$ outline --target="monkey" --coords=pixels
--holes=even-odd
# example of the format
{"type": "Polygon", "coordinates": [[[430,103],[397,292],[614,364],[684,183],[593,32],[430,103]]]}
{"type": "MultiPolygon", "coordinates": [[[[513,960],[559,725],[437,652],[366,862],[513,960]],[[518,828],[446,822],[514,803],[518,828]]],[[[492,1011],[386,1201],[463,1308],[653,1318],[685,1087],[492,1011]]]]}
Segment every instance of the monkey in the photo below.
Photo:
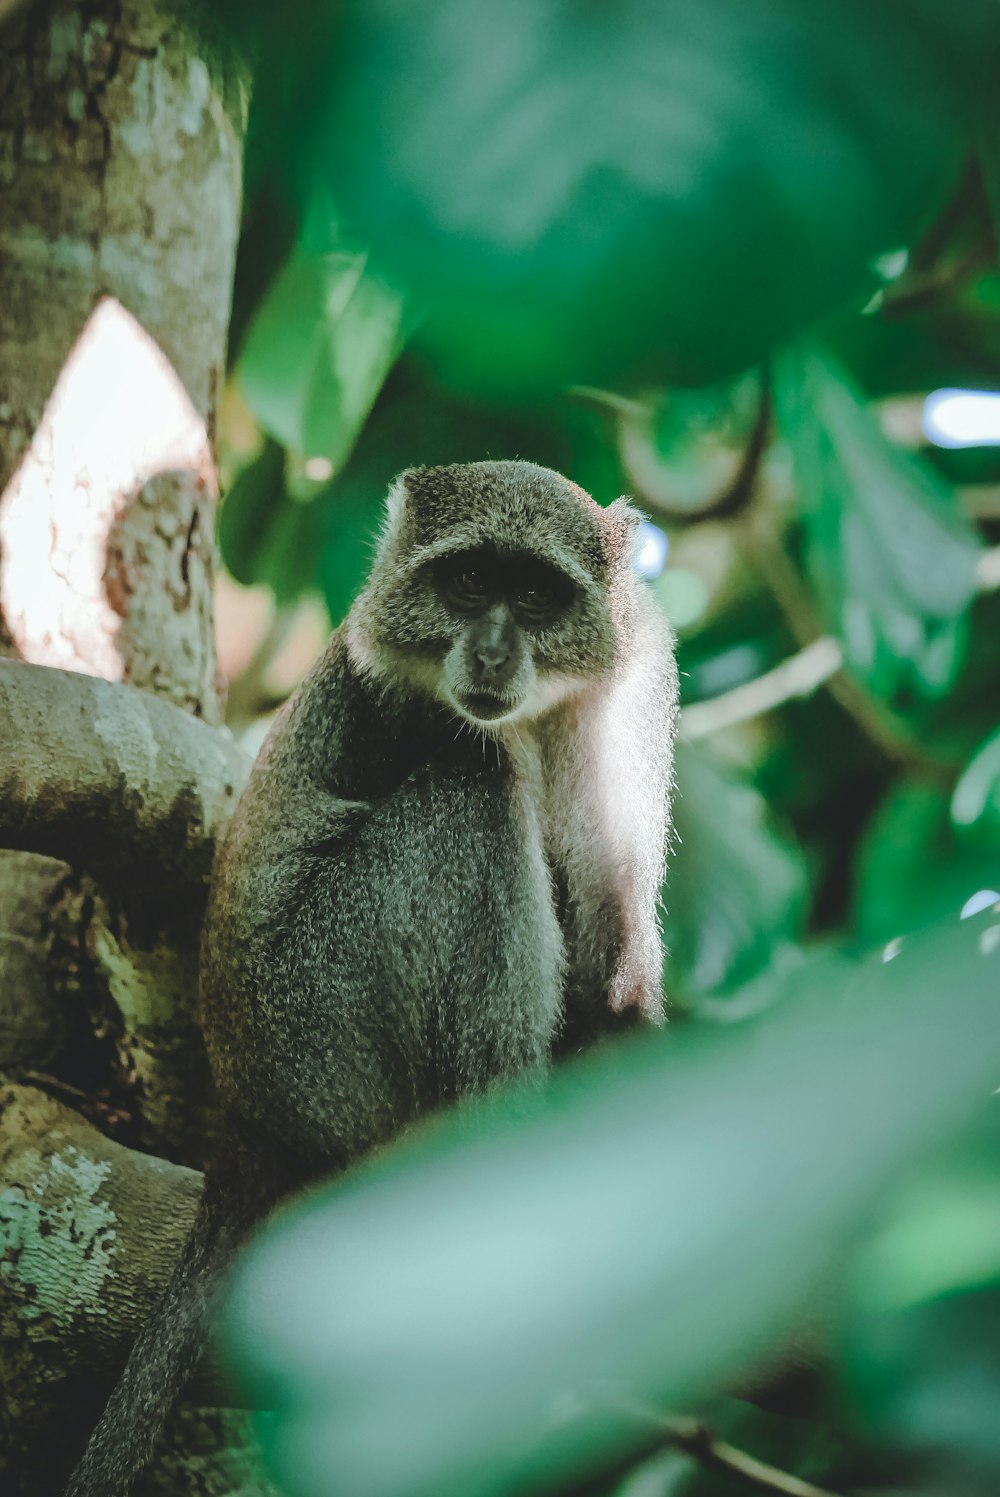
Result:
{"type": "Polygon", "coordinates": [[[668,840],[678,689],[672,637],[659,609],[630,565],[639,515],[622,499],[605,508],[557,472],[520,460],[406,470],[392,485],[370,575],[348,615],[272,727],[216,855],[203,931],[199,986],[201,1022],[223,1118],[191,1238],[70,1481],[68,1497],[122,1497],[149,1456],[155,1436],[203,1352],[219,1282],[245,1234],[291,1192],[340,1173],[431,1111],[544,1069],[635,1020],[660,1021],[663,999],[658,906],[668,840]]]}

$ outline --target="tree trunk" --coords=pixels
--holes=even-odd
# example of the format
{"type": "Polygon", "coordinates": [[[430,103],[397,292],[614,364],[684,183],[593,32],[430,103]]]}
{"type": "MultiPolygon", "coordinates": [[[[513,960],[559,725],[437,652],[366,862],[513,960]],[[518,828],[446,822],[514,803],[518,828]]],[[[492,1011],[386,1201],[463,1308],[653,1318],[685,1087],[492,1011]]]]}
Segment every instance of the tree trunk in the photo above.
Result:
{"type": "MultiPolygon", "coordinates": [[[[214,425],[224,361],[240,203],[240,166],[247,94],[240,66],[196,30],[192,17],[156,0],[62,0],[23,7],[2,32],[0,82],[0,654],[137,686],[213,726],[221,721],[222,695],[215,665],[212,612],[215,498],[214,425]]],[[[44,793],[29,797],[52,835],[20,835],[32,819],[1,814],[0,863],[0,1069],[29,1085],[5,1088],[0,1126],[0,1253],[3,1265],[0,1438],[0,1484],[13,1493],[49,1491],[82,1441],[149,1299],[168,1272],[190,1214],[198,1177],[113,1145],[52,1097],[77,1101],[90,1119],[121,1142],[192,1165],[202,1160],[210,1105],[206,1065],[194,1018],[198,921],[205,869],[192,873],[188,902],[168,899],[159,863],[193,861],[201,781],[158,821],[156,790],[171,754],[159,731],[185,753],[180,711],[155,729],[123,702],[121,707],[83,704],[66,755],[40,754],[44,793]],[[102,773],[108,794],[147,826],[147,867],[118,880],[88,857],[101,841],[79,809],[102,773]],[[170,815],[192,832],[174,846],[170,815]]],[[[184,1411],[141,1490],[164,1494],[259,1491],[226,1418],[184,1411]]],[[[218,781],[219,817],[239,783],[233,750],[220,740],[218,781]]],[[[53,718],[30,687],[15,731],[38,709],[36,740],[53,718]]]]}

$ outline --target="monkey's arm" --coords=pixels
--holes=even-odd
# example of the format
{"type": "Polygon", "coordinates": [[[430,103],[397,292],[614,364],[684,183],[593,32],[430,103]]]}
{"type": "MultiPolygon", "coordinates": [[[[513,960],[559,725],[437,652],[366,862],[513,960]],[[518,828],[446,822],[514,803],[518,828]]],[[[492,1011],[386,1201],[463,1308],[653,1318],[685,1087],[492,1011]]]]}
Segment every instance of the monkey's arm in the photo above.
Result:
{"type": "Polygon", "coordinates": [[[660,610],[644,589],[637,599],[634,645],[630,662],[613,689],[610,704],[609,778],[613,776],[618,819],[616,842],[618,854],[617,887],[622,934],[621,955],[610,985],[609,1007],[616,1015],[633,1008],[655,1023],[663,1017],[662,955],[659,920],[660,897],[665,868],[673,784],[673,751],[677,717],[678,681],[672,640],[660,610]]]}
{"type": "Polygon", "coordinates": [[[654,600],[637,588],[633,633],[620,668],[599,699],[581,718],[579,740],[568,756],[575,760],[563,782],[558,813],[562,823],[560,851],[561,914],[568,956],[565,1019],[556,1053],[567,1054],[604,1035],[662,1018],[663,1004],[659,906],[669,829],[677,707],[677,675],[670,633],[654,600]]]}

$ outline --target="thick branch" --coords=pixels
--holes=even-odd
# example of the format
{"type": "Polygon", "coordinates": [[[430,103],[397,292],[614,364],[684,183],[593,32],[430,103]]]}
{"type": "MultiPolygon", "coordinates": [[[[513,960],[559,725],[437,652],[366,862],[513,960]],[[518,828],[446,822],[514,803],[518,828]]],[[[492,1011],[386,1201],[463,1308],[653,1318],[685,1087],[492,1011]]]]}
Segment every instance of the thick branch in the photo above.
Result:
{"type": "Polygon", "coordinates": [[[15,1471],[20,1464],[38,1476],[37,1490],[58,1490],[60,1453],[50,1449],[56,1442],[71,1450],[81,1445],[113,1378],[179,1253],[196,1208],[199,1190],[198,1173],[126,1149],[106,1139],[77,1114],[33,1088],[9,1085],[0,1088],[0,1245],[4,1291],[0,1303],[0,1372],[3,1446],[15,1471]],[[60,1442],[42,1436],[58,1427],[60,1442]]]}
{"type": "MultiPolygon", "coordinates": [[[[0,1264],[4,1289],[0,1301],[0,1449],[0,1485],[12,1470],[25,1491],[60,1491],[74,1452],[81,1449],[133,1341],[178,1258],[194,1217],[201,1188],[200,1173],[113,1143],[73,1111],[33,1087],[0,1083],[0,1264]]],[[[229,1484],[210,1489],[263,1493],[252,1442],[247,1444],[246,1414],[218,1406],[230,1401],[212,1358],[195,1377],[161,1448],[162,1475],[151,1474],[140,1489],[148,1494],[194,1490],[190,1470],[178,1461],[193,1439],[199,1440],[203,1459],[209,1430],[216,1445],[222,1438],[227,1452],[219,1458],[229,1484]]]]}
{"type": "Polygon", "coordinates": [[[0,845],[50,855],[94,872],[112,887],[132,895],[155,889],[160,912],[164,896],[196,913],[205,893],[216,837],[227,820],[248,770],[248,760],[224,732],[209,727],[168,703],[132,689],[98,679],[0,659],[0,845]]]}

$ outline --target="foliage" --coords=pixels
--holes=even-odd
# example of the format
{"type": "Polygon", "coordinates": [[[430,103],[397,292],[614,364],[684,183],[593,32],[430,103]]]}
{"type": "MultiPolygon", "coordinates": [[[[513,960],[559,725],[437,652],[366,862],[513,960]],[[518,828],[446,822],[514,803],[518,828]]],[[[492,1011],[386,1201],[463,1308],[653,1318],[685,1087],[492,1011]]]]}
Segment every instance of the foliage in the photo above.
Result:
{"type": "MultiPolygon", "coordinates": [[[[237,1281],[233,1312],[235,1355],[275,1410],[279,1474],[293,1492],[452,1494],[535,1489],[555,1474],[583,1474],[648,1436],[651,1412],[702,1397],[779,1329],[857,1232],[858,1222],[889,1181],[993,1084],[1000,952],[981,922],[937,928],[889,963],[870,964],[853,983],[819,957],[797,974],[795,993],[751,1038],[744,1027],[711,1044],[692,1034],[615,1049],[562,1075],[539,1100],[519,1098],[448,1119],[287,1218],[247,1260],[237,1281]],[[897,1065],[902,1043],[907,1060],[887,1095],[886,1076],[897,1065]],[[956,1022],[971,1043],[949,1044],[956,1022]],[[951,1005],[941,1001],[951,982],[958,986],[951,1005]]],[[[947,1257],[949,1222],[911,1242],[914,1299],[936,1275],[938,1290],[988,1282],[999,1268],[995,1205],[986,1194],[940,1205],[984,1219],[978,1239],[947,1257]]],[[[910,1299],[894,1279],[888,1305],[910,1299]]]]}
{"type": "Polygon", "coordinates": [[[580,1068],[539,1098],[446,1124],[349,1181],[266,1240],[245,1270],[229,1329],[241,1363],[277,1399],[273,1459],[291,1493],[541,1492],[598,1490],[639,1497],[736,1493],[739,1483],[664,1445],[666,1415],[693,1410],[759,1455],[829,1489],[995,1491],[997,1482],[997,1132],[989,1111],[964,1132],[956,1123],[994,1085],[1000,1025],[992,1014],[1000,895],[1000,447],[932,448],[919,429],[921,397],[939,386],[1000,387],[1000,271],[997,266],[1000,16],[991,0],[815,0],[629,0],[619,5],[378,0],[254,9],[218,0],[231,27],[256,47],[257,101],[247,168],[249,199],[236,288],[221,550],[237,580],[268,585],[282,610],[317,592],[338,623],[363,579],[389,479],[405,465],[519,455],[566,470],[604,503],[628,491],[671,536],[671,567],[653,586],[677,625],[685,707],[710,712],[679,756],[678,840],[665,892],[671,1031],[580,1068]],[[751,1365],[778,1366],[780,1338],[826,1273],[837,1287],[813,1321],[812,1356],[826,1370],[778,1414],[749,1402],[751,1365]],[[820,687],[754,712],[761,681],[821,635],[833,639],[844,665],[820,687]],[[752,704],[733,726],[713,730],[711,713],[745,689],[752,704]]]}

